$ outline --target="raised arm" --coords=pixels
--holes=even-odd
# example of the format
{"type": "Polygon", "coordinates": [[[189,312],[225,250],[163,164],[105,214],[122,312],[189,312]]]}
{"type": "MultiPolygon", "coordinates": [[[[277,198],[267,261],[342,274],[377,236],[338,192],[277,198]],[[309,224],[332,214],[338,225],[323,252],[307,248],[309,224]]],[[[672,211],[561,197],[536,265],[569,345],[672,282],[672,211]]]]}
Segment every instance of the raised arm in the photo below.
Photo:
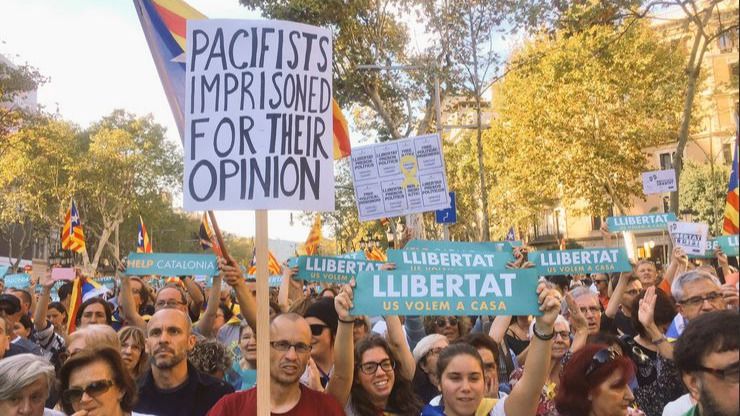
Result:
{"type": "Polygon", "coordinates": [[[42,290],[34,310],[34,327],[36,331],[41,331],[47,328],[47,314],[48,306],[50,302],[51,290],[55,283],[51,278],[50,271],[41,276],[40,279],[40,283],[42,286],[42,290]]]}
{"type": "Polygon", "coordinates": [[[670,288],[676,275],[683,273],[687,270],[688,262],[688,257],[682,247],[674,247],[672,251],[671,261],[664,274],[662,279],[664,283],[661,284],[663,290],[667,289],[667,294],[670,294],[670,288]]]}
{"type": "Polygon", "coordinates": [[[207,338],[213,338],[217,335],[213,330],[213,328],[220,302],[220,297],[223,275],[223,268],[226,262],[220,257],[218,261],[219,267],[219,274],[213,276],[211,289],[209,295],[206,310],[195,325],[201,334],[207,338]]]}
{"type": "Polygon", "coordinates": [[[580,310],[572,295],[568,292],[565,297],[568,307],[568,311],[572,325],[571,329],[574,335],[573,340],[571,344],[570,351],[574,353],[586,345],[588,336],[588,324],[584,315],[580,310]]]}
{"type": "Polygon", "coordinates": [[[122,316],[128,325],[135,326],[145,331],[146,329],[146,322],[140,314],[135,305],[131,288],[129,276],[124,273],[117,271],[116,273],[121,283],[119,294],[119,308],[122,316]]]}
{"type": "Polygon", "coordinates": [[[609,300],[605,313],[606,316],[613,319],[618,311],[624,293],[625,293],[629,280],[632,275],[632,272],[622,272],[619,277],[618,282],[613,291],[609,300]]]}
{"type": "Polygon", "coordinates": [[[499,315],[494,317],[494,319],[489,330],[489,335],[497,344],[502,345],[507,330],[511,323],[512,316],[506,315],[499,315]]]}
{"type": "Polygon", "coordinates": [[[331,377],[326,387],[325,392],[335,397],[342,407],[345,407],[349,399],[354,375],[354,347],[353,336],[354,318],[349,311],[353,306],[353,290],[351,285],[344,285],[339,293],[334,300],[335,306],[338,316],[338,326],[334,346],[334,369],[331,377]]]}
{"type": "Polygon", "coordinates": [[[240,307],[241,313],[243,317],[247,322],[251,328],[255,329],[255,334],[257,329],[256,314],[256,301],[254,296],[249,289],[242,273],[240,269],[233,260],[230,260],[222,266],[223,278],[229,286],[233,288],[235,292],[237,301],[240,307]]]}
{"type": "Polygon", "coordinates": [[[416,364],[405,335],[404,334],[402,325],[399,317],[394,315],[384,317],[387,327],[386,338],[390,346],[397,354],[401,362],[403,372],[400,374],[409,381],[413,380],[414,372],[415,374],[416,364]]]}
{"type": "Polygon", "coordinates": [[[551,348],[554,335],[554,324],[560,310],[560,302],[559,293],[554,289],[548,288],[543,281],[537,288],[540,308],[543,314],[535,318],[534,335],[530,343],[528,356],[521,379],[514,387],[504,404],[505,414],[510,415],[535,415],[537,408],[540,394],[549,374],[551,348]],[[548,339],[543,341],[540,337],[548,339]]]}
{"type": "Polygon", "coordinates": [[[188,276],[182,280],[189,296],[191,300],[191,302],[188,307],[195,317],[196,316],[200,315],[205,298],[201,288],[194,280],[193,276],[188,276]]]}
{"type": "Polygon", "coordinates": [[[664,334],[657,326],[654,321],[654,311],[657,297],[655,293],[656,288],[653,286],[647,289],[644,296],[639,302],[638,319],[645,329],[649,337],[649,341],[653,343],[657,348],[660,355],[671,360],[673,359],[673,345],[667,341],[664,334]]]}
{"type": "Polygon", "coordinates": [[[293,279],[293,276],[297,275],[298,271],[298,267],[290,268],[284,263],[281,283],[278,292],[277,300],[280,307],[283,312],[287,312],[290,308],[291,304],[304,297],[302,287],[302,283],[293,279]]]}

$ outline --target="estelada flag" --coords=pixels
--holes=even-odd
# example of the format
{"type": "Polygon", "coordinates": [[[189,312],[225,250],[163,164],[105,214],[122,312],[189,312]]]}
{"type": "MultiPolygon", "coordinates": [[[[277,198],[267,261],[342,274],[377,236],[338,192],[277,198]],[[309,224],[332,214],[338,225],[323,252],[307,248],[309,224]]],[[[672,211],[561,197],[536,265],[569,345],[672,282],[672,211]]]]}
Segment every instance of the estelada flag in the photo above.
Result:
{"type": "Polygon", "coordinates": [[[304,245],[304,249],[307,255],[314,255],[318,252],[318,247],[322,237],[321,230],[321,218],[320,214],[316,214],[315,220],[304,245]]]}
{"type": "Polygon", "coordinates": [[[740,139],[740,121],[737,114],[735,115],[736,127],[736,135],[734,147],[734,154],[726,201],[723,225],[723,234],[728,235],[737,235],[740,231],[740,221],[739,217],[740,209],[739,171],[738,146],[740,139]]]}
{"type": "Polygon", "coordinates": [[[65,217],[65,222],[62,233],[62,249],[69,250],[79,253],[84,253],[86,249],[84,232],[80,221],[79,214],[74,201],[72,199],[70,207],[65,217]]]}
{"type": "MultiPolygon", "coordinates": [[[[185,56],[186,22],[190,19],[207,19],[207,17],[182,0],[133,0],[144,33],[156,66],[182,140],[184,140],[184,118],[186,77],[185,56]]],[[[348,126],[339,106],[333,98],[332,110],[333,114],[334,158],[339,159],[349,156],[351,151],[348,126]]]]}
{"type": "Polygon", "coordinates": [[[76,328],[76,317],[78,313],[80,305],[89,298],[94,296],[98,296],[106,292],[107,289],[95,280],[80,276],[77,276],[73,282],[72,289],[70,296],[69,317],[68,332],[71,334],[76,328]]]}
{"type": "Polygon", "coordinates": [[[140,215],[140,222],[138,226],[138,231],[136,247],[136,253],[153,253],[152,245],[142,218],[140,215]]]}
{"type": "MultiPolygon", "coordinates": [[[[278,275],[282,274],[282,268],[272,252],[268,249],[268,275],[278,275]]],[[[253,249],[253,256],[249,266],[247,274],[250,275],[256,275],[256,249],[253,249]]]]}
{"type": "Polygon", "coordinates": [[[222,251],[214,232],[209,222],[208,215],[204,212],[202,216],[201,222],[199,230],[199,239],[201,247],[203,250],[212,249],[215,254],[220,257],[223,257],[222,251]]]}

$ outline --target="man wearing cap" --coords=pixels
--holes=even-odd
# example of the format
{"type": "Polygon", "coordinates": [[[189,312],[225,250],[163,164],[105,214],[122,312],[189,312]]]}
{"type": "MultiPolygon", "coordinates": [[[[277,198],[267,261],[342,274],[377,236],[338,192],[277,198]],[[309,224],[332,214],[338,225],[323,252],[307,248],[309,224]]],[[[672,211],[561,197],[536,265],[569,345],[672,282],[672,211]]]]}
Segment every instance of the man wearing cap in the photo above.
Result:
{"type": "Polygon", "coordinates": [[[42,350],[38,345],[24,338],[15,335],[13,331],[14,325],[19,321],[22,314],[21,305],[19,300],[16,296],[9,294],[2,294],[0,297],[0,318],[4,318],[3,320],[6,326],[4,333],[10,341],[9,351],[12,351],[14,356],[17,353],[32,353],[38,355],[42,355],[42,350]]]}
{"type": "MultiPolygon", "coordinates": [[[[308,307],[304,315],[305,321],[309,324],[311,332],[311,357],[317,369],[322,388],[326,386],[330,378],[333,371],[334,361],[334,342],[336,335],[338,323],[338,316],[334,304],[333,298],[326,298],[321,298],[316,302],[308,307]]],[[[311,365],[309,365],[301,378],[301,383],[313,388],[320,387],[311,385],[311,365]]]]}

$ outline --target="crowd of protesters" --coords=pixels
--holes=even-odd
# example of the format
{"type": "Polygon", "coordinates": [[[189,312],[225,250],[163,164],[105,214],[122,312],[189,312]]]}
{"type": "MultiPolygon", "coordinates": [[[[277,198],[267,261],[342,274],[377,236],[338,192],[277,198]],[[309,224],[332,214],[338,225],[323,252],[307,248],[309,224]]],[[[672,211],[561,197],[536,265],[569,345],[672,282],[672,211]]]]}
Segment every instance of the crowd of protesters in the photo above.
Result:
{"type": "MultiPolygon", "coordinates": [[[[716,254],[719,267],[695,264],[677,247],[664,271],[643,259],[628,273],[547,277],[537,285],[540,316],[353,316],[354,284],[323,287],[295,279],[297,269],[284,267],[282,285],[271,292],[269,334],[256,334],[256,301],[253,286],[234,263],[219,258],[219,272],[207,289],[187,275],[154,291],[148,280],[119,273],[119,293],[86,299],[74,317],[69,315],[70,283],[58,288],[59,301],[50,299],[54,282],[48,274],[39,280],[40,293],[35,297],[32,290],[7,288],[0,297],[0,416],[74,415],[79,416],[159,415],[255,415],[256,409],[257,336],[269,336],[270,406],[274,415],[434,415],[585,416],[664,415],[739,416],[740,367],[737,273],[720,250],[716,254]]],[[[514,267],[529,267],[526,248],[514,248],[514,267]]]]}

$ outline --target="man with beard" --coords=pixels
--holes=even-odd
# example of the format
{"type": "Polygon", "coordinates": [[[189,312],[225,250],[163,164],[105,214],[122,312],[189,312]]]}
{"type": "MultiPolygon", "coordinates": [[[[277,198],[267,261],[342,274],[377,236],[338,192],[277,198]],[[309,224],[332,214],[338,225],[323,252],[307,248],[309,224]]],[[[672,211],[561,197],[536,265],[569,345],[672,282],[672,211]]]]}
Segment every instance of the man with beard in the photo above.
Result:
{"type": "Polygon", "coordinates": [[[139,382],[139,400],[135,408],[137,412],[162,416],[203,416],[223,396],[234,391],[232,387],[223,381],[199,372],[187,360],[187,354],[194,347],[196,340],[192,332],[192,325],[188,316],[180,309],[166,308],[158,311],[153,315],[147,326],[146,350],[150,357],[151,371],[139,382]]]}
{"type": "MultiPolygon", "coordinates": [[[[281,414],[294,416],[311,415],[334,416],[344,415],[344,411],[333,396],[310,389],[299,382],[311,355],[311,329],[307,321],[296,313],[287,313],[275,316],[270,322],[270,402],[271,414],[281,414]]],[[[219,401],[207,415],[211,416],[225,416],[256,415],[257,399],[256,387],[252,389],[228,395],[219,401]]]]}
{"type": "Polygon", "coordinates": [[[684,332],[675,344],[674,351],[674,359],[692,399],[698,403],[689,409],[683,416],[740,416],[740,390],[738,384],[740,380],[740,317],[736,309],[705,313],[689,321],[684,332]]]}

